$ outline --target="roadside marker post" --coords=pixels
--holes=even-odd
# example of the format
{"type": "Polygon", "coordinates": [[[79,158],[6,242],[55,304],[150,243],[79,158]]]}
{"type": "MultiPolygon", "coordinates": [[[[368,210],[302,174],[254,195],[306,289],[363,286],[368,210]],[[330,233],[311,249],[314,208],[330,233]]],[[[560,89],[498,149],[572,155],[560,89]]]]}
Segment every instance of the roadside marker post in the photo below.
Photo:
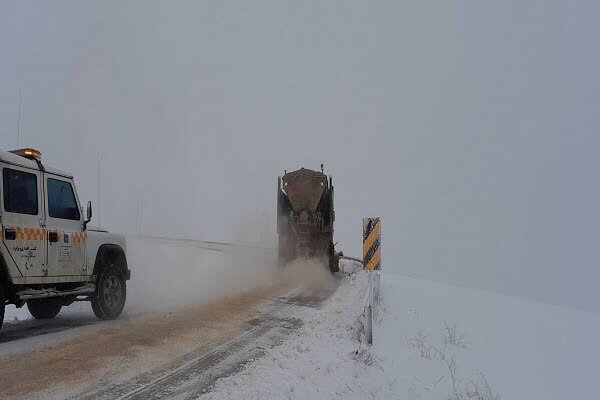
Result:
{"type": "Polygon", "coordinates": [[[363,268],[368,271],[381,270],[381,218],[363,218],[363,268]]]}
{"type": "Polygon", "coordinates": [[[364,270],[375,273],[369,273],[369,278],[368,299],[366,312],[367,322],[366,337],[369,344],[373,343],[372,323],[373,313],[373,306],[378,306],[380,291],[380,277],[379,272],[381,269],[381,219],[378,217],[374,218],[363,218],[363,266],[364,270]]]}

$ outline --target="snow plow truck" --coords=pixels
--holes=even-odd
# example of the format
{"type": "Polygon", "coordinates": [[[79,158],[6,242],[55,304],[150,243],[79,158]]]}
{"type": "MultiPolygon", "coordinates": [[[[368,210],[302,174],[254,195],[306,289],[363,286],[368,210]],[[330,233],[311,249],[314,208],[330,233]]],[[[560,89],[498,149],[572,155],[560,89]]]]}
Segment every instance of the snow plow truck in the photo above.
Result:
{"type": "Polygon", "coordinates": [[[323,172],[323,166],[321,163],[321,172],[303,168],[290,172],[285,171],[283,176],[278,177],[277,208],[278,256],[280,264],[284,265],[298,258],[310,258],[323,260],[329,267],[331,272],[337,272],[339,268],[339,257],[343,254],[335,252],[335,246],[333,240],[335,214],[334,209],[334,188],[332,182],[332,177],[327,177],[323,172]]]}

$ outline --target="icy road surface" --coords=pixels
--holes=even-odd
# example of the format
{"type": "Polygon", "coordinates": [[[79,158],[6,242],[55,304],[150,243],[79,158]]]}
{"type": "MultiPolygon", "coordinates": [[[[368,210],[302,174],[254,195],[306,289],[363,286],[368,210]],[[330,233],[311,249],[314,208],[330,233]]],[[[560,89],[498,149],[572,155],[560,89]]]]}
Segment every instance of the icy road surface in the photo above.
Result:
{"type": "Polygon", "coordinates": [[[219,378],[234,372],[247,362],[261,355],[263,350],[277,345],[291,332],[303,324],[302,315],[305,309],[315,309],[336,290],[339,281],[322,266],[315,263],[292,265],[282,271],[273,264],[271,255],[263,249],[231,249],[218,244],[199,242],[184,243],[160,239],[129,239],[128,255],[133,278],[128,284],[128,301],[123,315],[115,321],[97,321],[88,303],[80,302],[64,308],[54,320],[38,321],[31,318],[25,306],[19,310],[9,305],[0,337],[0,398],[21,399],[44,399],[85,398],[104,399],[127,398],[196,398],[219,378]]]}
{"type": "Polygon", "coordinates": [[[119,321],[102,327],[94,332],[61,341],[53,345],[2,357],[0,361],[0,397],[5,398],[37,398],[142,399],[172,397],[190,399],[198,397],[219,378],[231,374],[248,361],[260,357],[264,349],[278,345],[292,331],[302,325],[303,308],[316,308],[335,291],[337,281],[333,278],[328,286],[295,288],[279,286],[253,291],[241,296],[231,297],[206,305],[190,306],[174,312],[119,321]]]}

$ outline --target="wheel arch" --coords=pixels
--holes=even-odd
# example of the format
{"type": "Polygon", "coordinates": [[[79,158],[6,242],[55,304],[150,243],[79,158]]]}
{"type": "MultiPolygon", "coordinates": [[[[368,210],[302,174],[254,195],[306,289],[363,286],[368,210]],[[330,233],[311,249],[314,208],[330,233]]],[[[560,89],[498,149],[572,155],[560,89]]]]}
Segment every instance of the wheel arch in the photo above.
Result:
{"type": "Polygon", "coordinates": [[[94,265],[93,275],[96,276],[105,268],[113,264],[119,267],[122,271],[127,281],[129,278],[129,273],[127,261],[124,249],[119,244],[104,244],[99,247],[95,258],[94,265]]]}

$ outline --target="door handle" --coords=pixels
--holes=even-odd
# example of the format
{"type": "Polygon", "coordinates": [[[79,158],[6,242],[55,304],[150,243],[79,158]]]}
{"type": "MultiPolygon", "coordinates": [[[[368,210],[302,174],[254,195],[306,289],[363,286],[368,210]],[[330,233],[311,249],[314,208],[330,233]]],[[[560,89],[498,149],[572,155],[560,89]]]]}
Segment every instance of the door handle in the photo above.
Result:
{"type": "Polygon", "coordinates": [[[50,232],[48,232],[48,241],[51,242],[58,242],[58,232],[52,231],[50,232]]]}
{"type": "Polygon", "coordinates": [[[6,240],[16,240],[16,229],[12,228],[6,228],[4,231],[4,236],[6,240]]]}

